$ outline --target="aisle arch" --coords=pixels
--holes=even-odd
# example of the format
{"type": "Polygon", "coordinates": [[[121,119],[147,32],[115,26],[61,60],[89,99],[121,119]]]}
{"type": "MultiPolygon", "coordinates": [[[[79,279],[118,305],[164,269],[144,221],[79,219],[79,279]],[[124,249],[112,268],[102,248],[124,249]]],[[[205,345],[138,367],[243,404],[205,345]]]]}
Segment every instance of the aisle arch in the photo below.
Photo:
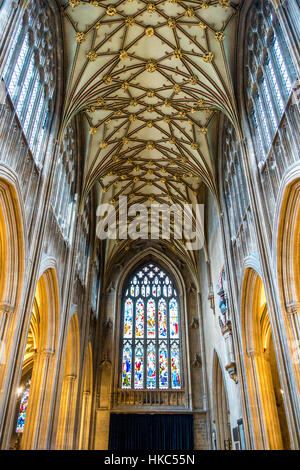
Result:
{"type": "Polygon", "coordinates": [[[285,408],[282,392],[270,321],[263,282],[259,274],[252,267],[245,270],[242,293],[241,322],[246,380],[248,387],[248,398],[251,418],[250,429],[251,438],[253,447],[257,449],[290,449],[290,441],[285,408]]]}

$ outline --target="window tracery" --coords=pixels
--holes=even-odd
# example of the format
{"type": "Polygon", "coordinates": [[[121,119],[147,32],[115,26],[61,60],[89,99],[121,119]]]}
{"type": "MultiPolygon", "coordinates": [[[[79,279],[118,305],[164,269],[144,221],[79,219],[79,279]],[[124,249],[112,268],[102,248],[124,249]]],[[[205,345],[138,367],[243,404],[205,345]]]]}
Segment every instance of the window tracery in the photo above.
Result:
{"type": "Polygon", "coordinates": [[[137,270],[131,277],[125,289],[123,300],[121,369],[121,388],[141,390],[145,389],[178,390],[183,388],[182,368],[180,316],[179,303],[176,289],[169,275],[154,263],[148,263],[147,265],[137,270]]]}

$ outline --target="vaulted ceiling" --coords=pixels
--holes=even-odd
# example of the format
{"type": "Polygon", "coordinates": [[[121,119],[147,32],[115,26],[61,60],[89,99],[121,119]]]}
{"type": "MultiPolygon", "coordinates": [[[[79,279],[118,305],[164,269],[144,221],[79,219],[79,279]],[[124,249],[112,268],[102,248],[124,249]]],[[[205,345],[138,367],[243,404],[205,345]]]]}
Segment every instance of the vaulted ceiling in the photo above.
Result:
{"type": "MultiPolygon", "coordinates": [[[[94,184],[100,185],[99,200],[117,205],[119,196],[127,196],[129,204],[140,203],[148,205],[154,203],[196,204],[200,185],[204,184],[216,195],[216,187],[212,158],[216,134],[216,122],[219,111],[225,113],[231,120],[235,121],[235,108],[230,67],[234,57],[238,3],[227,0],[207,1],[190,0],[186,1],[168,0],[149,1],[141,0],[80,1],[74,0],[62,1],[67,69],[67,86],[63,122],[65,126],[73,116],[79,113],[83,114],[85,159],[83,202],[94,184]]],[[[110,250],[116,249],[117,243],[111,243],[110,250]]],[[[177,248],[183,251],[182,244],[177,248]]]]}

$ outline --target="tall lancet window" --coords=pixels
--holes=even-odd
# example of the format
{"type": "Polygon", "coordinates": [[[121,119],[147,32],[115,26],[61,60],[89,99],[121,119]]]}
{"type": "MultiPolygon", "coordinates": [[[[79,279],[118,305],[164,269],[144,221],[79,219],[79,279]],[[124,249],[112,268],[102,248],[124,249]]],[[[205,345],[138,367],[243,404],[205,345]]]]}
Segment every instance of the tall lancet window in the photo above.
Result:
{"type": "Polygon", "coordinates": [[[133,273],[124,291],[122,313],[121,388],[141,390],[147,389],[176,390],[183,388],[180,316],[180,309],[177,292],[172,280],[168,274],[156,264],[151,262],[133,273]]]}

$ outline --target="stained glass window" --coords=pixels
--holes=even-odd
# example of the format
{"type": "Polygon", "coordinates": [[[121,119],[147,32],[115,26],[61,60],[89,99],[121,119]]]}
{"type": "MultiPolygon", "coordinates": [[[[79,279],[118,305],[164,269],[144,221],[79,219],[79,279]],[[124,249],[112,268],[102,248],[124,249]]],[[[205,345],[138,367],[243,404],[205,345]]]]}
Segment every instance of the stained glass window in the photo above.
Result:
{"type": "Polygon", "coordinates": [[[182,389],[182,381],[180,336],[180,309],[176,289],[170,276],[156,264],[151,262],[134,272],[124,290],[122,314],[121,388],[126,389],[134,389],[138,390],[149,389],[158,389],[162,390],[173,389],[182,389]]]}
{"type": "Polygon", "coordinates": [[[21,399],[18,417],[16,431],[18,433],[23,433],[24,429],[26,413],[27,409],[29,396],[30,386],[30,379],[25,386],[25,387],[22,394],[21,399]]]}

